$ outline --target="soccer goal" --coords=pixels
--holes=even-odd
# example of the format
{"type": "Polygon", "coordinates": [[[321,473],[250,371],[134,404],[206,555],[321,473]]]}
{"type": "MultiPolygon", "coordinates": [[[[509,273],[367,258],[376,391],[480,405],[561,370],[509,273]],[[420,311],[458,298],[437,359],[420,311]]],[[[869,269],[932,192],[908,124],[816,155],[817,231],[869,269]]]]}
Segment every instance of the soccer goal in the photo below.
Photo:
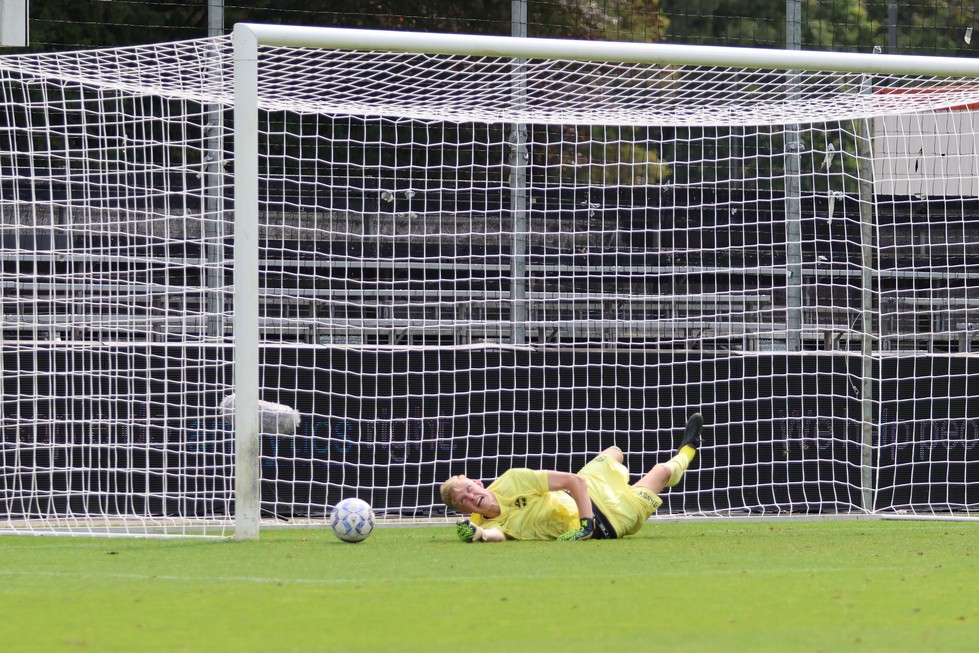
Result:
{"type": "Polygon", "coordinates": [[[705,447],[656,517],[779,515],[971,517],[979,507],[979,412],[974,355],[979,303],[979,64],[971,60],[249,25],[237,25],[232,37],[96,51],[0,57],[0,226],[3,240],[1,532],[257,536],[265,524],[320,524],[341,499],[357,495],[383,520],[444,521],[437,486],[452,473],[490,480],[512,466],[574,470],[606,446],[617,444],[636,477],[674,450],[688,414],[700,411],[707,420],[705,447]]]}

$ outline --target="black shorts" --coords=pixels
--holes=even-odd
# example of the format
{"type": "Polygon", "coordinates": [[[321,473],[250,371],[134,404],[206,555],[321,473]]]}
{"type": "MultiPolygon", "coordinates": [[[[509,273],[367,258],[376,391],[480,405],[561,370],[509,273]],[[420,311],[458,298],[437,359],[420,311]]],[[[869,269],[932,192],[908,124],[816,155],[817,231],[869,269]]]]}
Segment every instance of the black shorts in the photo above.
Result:
{"type": "Polygon", "coordinates": [[[594,531],[591,539],[617,539],[617,534],[608,519],[593,503],[594,525],[594,531]]]}

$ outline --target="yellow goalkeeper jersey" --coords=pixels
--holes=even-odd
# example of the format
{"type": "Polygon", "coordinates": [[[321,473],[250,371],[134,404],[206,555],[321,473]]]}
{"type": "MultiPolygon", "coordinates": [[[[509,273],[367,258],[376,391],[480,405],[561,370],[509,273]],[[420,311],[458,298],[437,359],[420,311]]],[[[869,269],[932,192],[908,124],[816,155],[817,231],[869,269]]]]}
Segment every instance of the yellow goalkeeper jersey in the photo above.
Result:
{"type": "Polygon", "coordinates": [[[487,488],[498,500],[502,513],[496,518],[488,519],[476,514],[472,515],[471,522],[484,528],[499,528],[510,538],[518,540],[553,540],[569,530],[579,528],[579,518],[576,504],[570,495],[563,491],[548,491],[547,471],[538,471],[525,468],[513,468],[503,474],[487,488]]]}

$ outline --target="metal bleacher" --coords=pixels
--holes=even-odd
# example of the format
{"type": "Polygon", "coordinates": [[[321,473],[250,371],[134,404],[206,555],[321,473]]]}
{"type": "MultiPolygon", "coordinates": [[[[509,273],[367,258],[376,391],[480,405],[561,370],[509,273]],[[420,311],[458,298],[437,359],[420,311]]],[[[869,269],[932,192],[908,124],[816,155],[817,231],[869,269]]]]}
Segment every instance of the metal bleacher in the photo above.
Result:
{"type": "MultiPolygon", "coordinates": [[[[744,350],[785,350],[792,321],[787,303],[788,274],[778,232],[730,243],[707,227],[685,234],[702,233],[703,244],[689,239],[676,248],[659,235],[650,243],[613,243],[607,246],[529,251],[521,287],[511,287],[510,253],[500,244],[477,251],[465,243],[436,242],[434,251],[392,253],[368,250],[364,242],[294,243],[261,249],[260,334],[265,341],[315,344],[460,345],[490,341],[536,345],[593,345],[744,350]]],[[[82,246],[68,248],[66,238],[23,237],[7,229],[1,254],[2,339],[150,342],[194,341],[223,342],[232,338],[234,315],[231,240],[223,241],[221,258],[211,259],[200,244],[178,247],[155,240],[99,242],[88,234],[80,235],[82,246]]],[[[875,346],[884,351],[973,351],[979,331],[979,300],[969,292],[979,279],[963,261],[954,261],[959,271],[943,276],[940,266],[913,274],[915,251],[903,245],[914,242],[914,222],[894,215],[888,257],[876,272],[875,346]]],[[[860,350],[864,333],[861,270],[847,239],[814,241],[834,244],[801,268],[802,298],[794,328],[804,350],[860,350]]],[[[961,218],[971,231],[979,216],[970,213],[961,218]]],[[[689,213],[677,222],[697,224],[692,208],[689,213]]]]}
{"type": "MultiPolygon", "coordinates": [[[[529,342],[606,341],[671,341],[695,339],[740,340],[744,343],[767,334],[770,339],[785,326],[771,320],[771,295],[733,291],[684,294],[638,294],[587,292],[529,291],[520,299],[503,290],[384,289],[376,288],[267,288],[260,297],[262,334],[265,339],[313,343],[328,342],[380,342],[402,345],[428,341],[459,344],[489,340],[510,341],[512,333],[511,315],[515,302],[525,303],[527,319],[523,321],[529,342]]],[[[230,288],[212,291],[198,286],[93,280],[89,269],[88,279],[76,281],[45,281],[34,275],[0,281],[3,300],[3,329],[6,338],[66,340],[128,340],[167,341],[172,337],[230,336],[233,320],[230,288]],[[206,309],[209,296],[216,294],[224,309],[221,315],[209,315],[206,309]]],[[[6,264],[18,258],[12,253],[3,253],[6,264]]]]}

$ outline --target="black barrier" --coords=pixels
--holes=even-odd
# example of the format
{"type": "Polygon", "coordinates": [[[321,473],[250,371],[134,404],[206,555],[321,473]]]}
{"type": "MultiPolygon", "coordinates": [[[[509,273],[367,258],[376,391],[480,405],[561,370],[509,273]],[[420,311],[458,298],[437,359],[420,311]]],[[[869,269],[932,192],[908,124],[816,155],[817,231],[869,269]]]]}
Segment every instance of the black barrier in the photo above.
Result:
{"type": "Polygon", "coordinates": [[[264,385],[281,389],[276,399],[316,417],[295,436],[265,440],[264,479],[275,478],[262,495],[268,509],[277,513],[292,511],[297,503],[332,504],[356,488],[367,488],[375,506],[426,506],[437,502],[436,485],[455,472],[489,480],[514,466],[575,470],[596,452],[614,443],[632,453],[627,462],[636,475],[665,459],[675,447],[687,415],[699,409],[713,426],[698,465],[711,473],[690,472],[683,491],[669,498],[665,510],[836,510],[859,503],[859,429],[850,416],[860,408],[851,397],[853,358],[768,356],[716,360],[657,353],[567,350],[538,353],[493,350],[429,351],[378,353],[282,349],[266,351],[266,367],[278,376],[264,385]]]}
{"type": "MultiPolygon", "coordinates": [[[[673,452],[688,414],[700,410],[706,418],[708,444],[680,487],[666,494],[663,511],[834,512],[861,509],[861,359],[848,355],[793,356],[782,353],[718,358],[676,353],[572,349],[538,352],[492,349],[372,351],[306,347],[268,347],[262,353],[262,398],[295,407],[304,418],[295,435],[262,435],[262,510],[285,517],[322,514],[342,497],[357,494],[378,509],[428,515],[438,503],[437,484],[456,472],[488,480],[513,466],[574,470],[600,449],[615,443],[627,451],[630,470],[637,476],[673,452]]],[[[195,515],[229,514],[233,506],[233,432],[218,408],[232,382],[231,348],[154,345],[113,347],[94,344],[81,351],[64,346],[3,353],[1,512],[10,516],[76,512],[195,515]]],[[[971,505],[976,497],[967,480],[977,474],[974,362],[966,358],[919,357],[881,363],[878,479],[875,509],[971,505]]]]}
{"type": "Polygon", "coordinates": [[[2,383],[2,420],[3,472],[0,476],[1,508],[4,514],[31,516],[75,514],[201,515],[229,513],[233,494],[233,446],[222,420],[216,419],[215,407],[220,400],[220,387],[231,379],[231,360],[224,349],[204,349],[192,347],[110,346],[84,342],[84,347],[70,348],[65,344],[3,352],[2,383]],[[209,424],[212,428],[204,436],[199,427],[209,424]]]}
{"type": "Polygon", "coordinates": [[[885,361],[884,367],[888,380],[882,387],[878,437],[878,459],[876,508],[880,510],[913,510],[923,506],[936,506],[939,511],[976,510],[979,506],[979,361],[968,357],[946,356],[916,356],[885,361]]]}

